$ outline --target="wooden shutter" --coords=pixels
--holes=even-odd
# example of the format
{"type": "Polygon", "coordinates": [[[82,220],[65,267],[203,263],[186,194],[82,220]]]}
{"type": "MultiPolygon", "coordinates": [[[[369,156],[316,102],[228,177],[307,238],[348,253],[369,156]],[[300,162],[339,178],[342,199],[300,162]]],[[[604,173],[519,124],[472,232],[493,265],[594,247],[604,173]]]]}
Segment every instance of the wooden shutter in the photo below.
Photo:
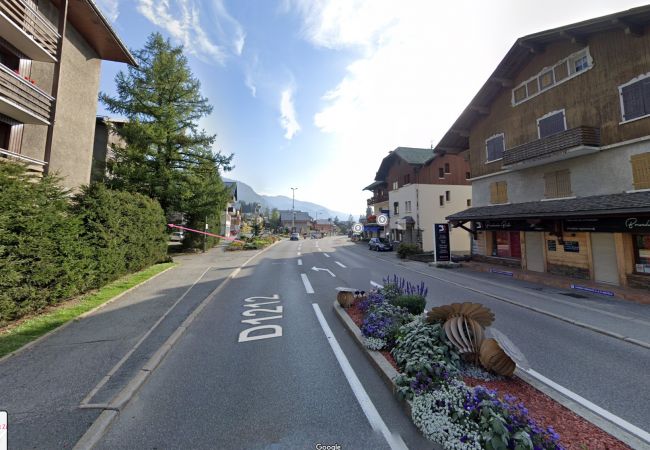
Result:
{"type": "Polygon", "coordinates": [[[623,87],[621,90],[624,111],[623,118],[625,120],[630,120],[645,114],[645,110],[643,97],[643,87],[642,80],[633,84],[623,87]]]}
{"type": "Polygon", "coordinates": [[[650,189],[650,152],[640,154],[631,156],[634,189],[650,189]]]}
{"type": "Polygon", "coordinates": [[[557,190],[556,192],[558,197],[567,197],[571,196],[571,192],[570,171],[568,170],[564,170],[556,172],[556,182],[557,190]]]}
{"type": "Polygon", "coordinates": [[[560,132],[565,131],[564,112],[559,112],[543,119],[540,119],[538,124],[539,130],[539,135],[540,139],[560,132]]]}
{"type": "Polygon", "coordinates": [[[557,181],[556,177],[555,172],[549,172],[544,175],[545,183],[545,198],[553,198],[557,197],[557,181]]]}
{"type": "Polygon", "coordinates": [[[499,202],[497,203],[507,203],[508,201],[507,188],[507,183],[506,181],[502,181],[497,183],[498,196],[499,202]]]}

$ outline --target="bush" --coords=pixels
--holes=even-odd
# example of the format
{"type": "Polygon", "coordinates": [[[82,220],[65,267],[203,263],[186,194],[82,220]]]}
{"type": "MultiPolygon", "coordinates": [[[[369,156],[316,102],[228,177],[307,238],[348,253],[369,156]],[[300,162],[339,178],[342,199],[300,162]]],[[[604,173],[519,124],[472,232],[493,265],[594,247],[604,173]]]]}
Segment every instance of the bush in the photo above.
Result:
{"type": "Polygon", "coordinates": [[[401,295],[396,298],[389,303],[393,304],[393,305],[407,309],[411,314],[416,315],[423,313],[426,305],[426,301],[424,297],[416,294],[417,295],[401,295]]]}
{"type": "Polygon", "coordinates": [[[400,258],[403,259],[410,255],[415,254],[421,253],[421,251],[418,245],[417,244],[401,243],[398,248],[397,252],[400,258]]]}
{"type": "Polygon", "coordinates": [[[364,319],[361,329],[362,333],[367,337],[373,337],[386,341],[388,347],[392,347],[400,327],[412,319],[407,310],[397,307],[387,303],[383,303],[375,307],[370,308],[364,319]]]}
{"type": "Polygon", "coordinates": [[[357,307],[365,314],[371,308],[379,306],[385,302],[385,296],[379,292],[375,291],[371,291],[366,297],[362,299],[357,302],[357,307]]]}

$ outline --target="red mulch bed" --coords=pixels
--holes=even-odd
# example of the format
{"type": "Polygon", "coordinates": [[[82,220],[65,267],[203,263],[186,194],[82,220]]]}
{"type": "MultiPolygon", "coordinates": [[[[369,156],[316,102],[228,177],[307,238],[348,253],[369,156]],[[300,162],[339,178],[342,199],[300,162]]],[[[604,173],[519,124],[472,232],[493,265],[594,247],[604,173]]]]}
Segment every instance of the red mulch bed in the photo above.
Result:
{"type": "MultiPolygon", "coordinates": [[[[536,389],[518,378],[499,381],[485,381],[463,376],[465,383],[469,386],[482,385],[490,389],[496,390],[502,395],[509,394],[523,402],[530,415],[539,425],[544,427],[551,426],[560,436],[560,443],[569,450],[630,450],[630,447],[571,411],[536,389]]],[[[363,312],[357,307],[356,302],[350,307],[345,309],[355,324],[360,328],[363,322],[363,312]]],[[[389,351],[380,351],[383,355],[395,369],[399,371],[394,359],[389,351]]]]}

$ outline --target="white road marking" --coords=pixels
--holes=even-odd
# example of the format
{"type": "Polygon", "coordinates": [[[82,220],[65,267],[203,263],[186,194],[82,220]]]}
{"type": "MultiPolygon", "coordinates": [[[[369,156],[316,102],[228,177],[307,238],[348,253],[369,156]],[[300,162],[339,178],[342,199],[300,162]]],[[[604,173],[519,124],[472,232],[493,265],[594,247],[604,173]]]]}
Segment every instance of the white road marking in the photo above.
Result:
{"type": "Polygon", "coordinates": [[[312,305],[318,320],[340,366],[354,394],[369,422],[373,430],[382,434],[392,450],[406,450],[407,448],[399,435],[391,433],[372,402],[350,364],[332,332],[319,307],[315,302],[312,305]]]}
{"type": "Polygon", "coordinates": [[[301,252],[297,252],[297,256],[301,256],[301,252]]]}
{"type": "Polygon", "coordinates": [[[306,274],[302,273],[301,276],[305,289],[308,294],[313,294],[314,292],[313,288],[306,274]]]}
{"type": "Polygon", "coordinates": [[[593,412],[623,428],[640,439],[650,444],[650,433],[643,430],[630,423],[595,404],[540,374],[532,369],[527,369],[525,372],[569,398],[575,401],[593,412]]]}
{"type": "Polygon", "coordinates": [[[328,269],[324,268],[318,268],[314,266],[312,269],[314,271],[325,271],[329,273],[332,277],[336,277],[336,275],[328,269]]]}
{"type": "Polygon", "coordinates": [[[302,259],[298,259],[298,266],[302,266],[302,259]]]}
{"type": "Polygon", "coordinates": [[[330,255],[326,253],[324,253],[324,256],[328,258],[330,257],[330,255]]]}
{"type": "Polygon", "coordinates": [[[348,268],[345,265],[338,261],[335,261],[336,264],[343,268],[348,268]]]}
{"type": "Polygon", "coordinates": [[[383,285],[380,284],[373,281],[370,281],[370,284],[374,287],[381,289],[383,288],[383,285]]]}

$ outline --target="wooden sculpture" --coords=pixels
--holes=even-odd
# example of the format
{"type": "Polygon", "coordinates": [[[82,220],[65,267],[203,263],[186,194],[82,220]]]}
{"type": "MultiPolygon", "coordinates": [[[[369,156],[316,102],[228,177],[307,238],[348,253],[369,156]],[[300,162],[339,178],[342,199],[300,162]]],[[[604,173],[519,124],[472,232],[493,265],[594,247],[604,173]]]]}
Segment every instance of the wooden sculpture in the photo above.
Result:
{"type": "Polygon", "coordinates": [[[350,307],[353,303],[355,299],[355,296],[353,291],[339,291],[337,294],[337,300],[342,307],[346,308],[350,307]]]}
{"type": "Polygon", "coordinates": [[[480,362],[486,369],[499,375],[505,376],[509,377],[513,375],[516,365],[514,361],[510,358],[495,339],[490,338],[483,340],[483,341],[480,347],[480,362]]]}

